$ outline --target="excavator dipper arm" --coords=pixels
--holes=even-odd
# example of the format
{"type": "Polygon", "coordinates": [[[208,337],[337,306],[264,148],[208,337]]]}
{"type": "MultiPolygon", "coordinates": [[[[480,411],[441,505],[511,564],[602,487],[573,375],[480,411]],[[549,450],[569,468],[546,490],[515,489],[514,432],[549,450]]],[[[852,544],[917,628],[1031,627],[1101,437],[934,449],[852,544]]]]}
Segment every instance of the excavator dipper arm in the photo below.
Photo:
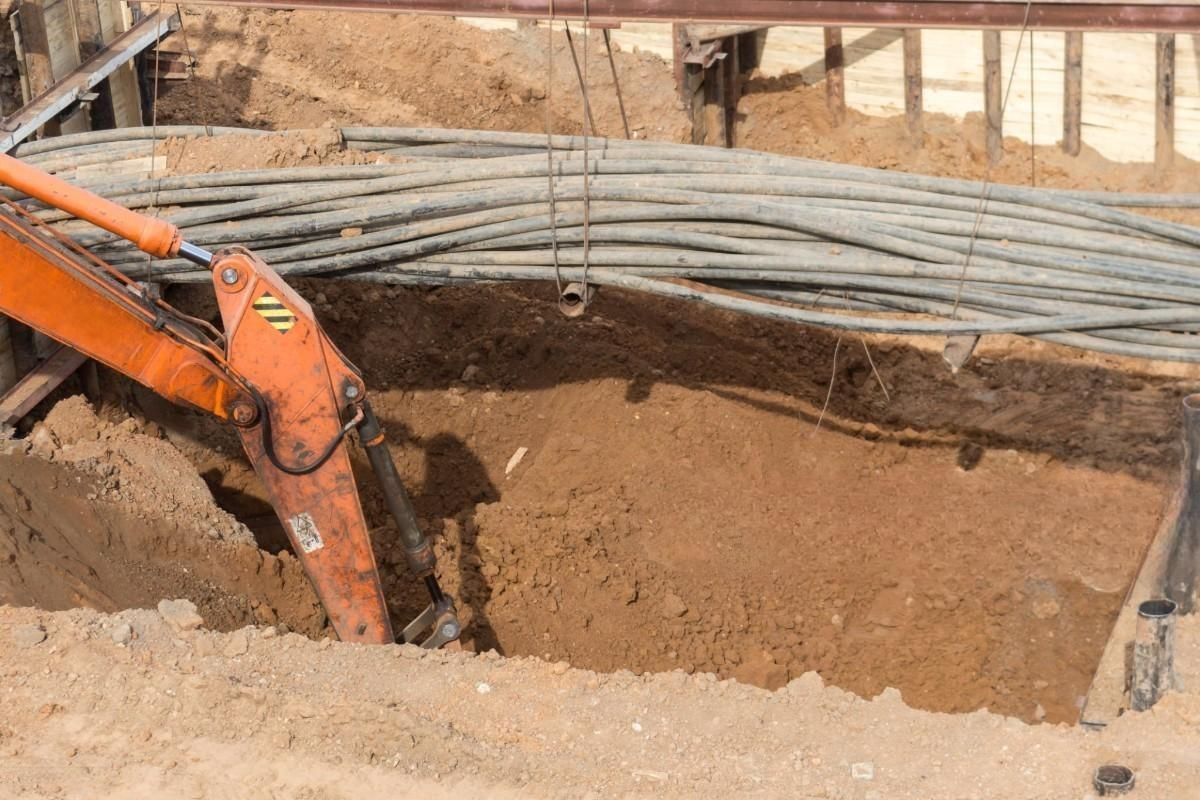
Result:
{"type": "Polygon", "coordinates": [[[431,606],[405,629],[405,639],[433,648],[458,637],[460,628],[453,606],[437,584],[432,550],[419,529],[367,399],[363,379],[316,322],[309,304],[262,261],[243,248],[229,248],[213,254],[184,242],[178,230],[165,220],[146,218],[0,154],[0,182],[125,238],[156,257],[182,256],[211,269],[224,334],[147,295],[140,286],[12,204],[0,210],[0,311],[146,385],[168,399],[213,414],[232,423],[339,637],[346,642],[392,643],[394,636],[344,438],[356,427],[395,518],[409,563],[431,592],[431,606]]]}

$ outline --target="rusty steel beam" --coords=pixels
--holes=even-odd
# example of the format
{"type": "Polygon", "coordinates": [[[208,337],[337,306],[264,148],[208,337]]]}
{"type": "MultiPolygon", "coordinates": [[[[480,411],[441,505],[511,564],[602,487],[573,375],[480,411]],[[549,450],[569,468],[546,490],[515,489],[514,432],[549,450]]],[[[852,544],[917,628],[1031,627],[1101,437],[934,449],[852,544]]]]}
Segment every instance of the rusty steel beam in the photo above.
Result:
{"type": "MultiPolygon", "coordinates": [[[[1162,4],[1141,0],[1077,2],[1070,0],[1034,0],[1029,4],[1007,0],[978,0],[969,3],[956,0],[907,0],[903,2],[872,2],[868,0],[623,0],[587,0],[590,21],[649,21],[726,24],[841,26],[909,28],[1020,29],[1028,13],[1028,28],[1062,31],[1093,31],[1200,32],[1200,3],[1193,0],[1162,4]]],[[[308,9],[535,19],[546,19],[550,5],[544,0],[186,0],[188,5],[217,5],[287,9],[308,9]]],[[[585,0],[553,0],[555,19],[582,20],[585,0]]]]}

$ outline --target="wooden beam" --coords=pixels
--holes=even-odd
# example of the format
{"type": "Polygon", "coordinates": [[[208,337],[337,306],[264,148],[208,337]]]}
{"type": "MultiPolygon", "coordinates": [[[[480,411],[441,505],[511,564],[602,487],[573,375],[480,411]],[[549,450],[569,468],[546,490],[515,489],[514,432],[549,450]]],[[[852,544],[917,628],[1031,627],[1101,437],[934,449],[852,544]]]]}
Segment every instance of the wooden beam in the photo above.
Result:
{"type": "Polygon", "coordinates": [[[13,341],[12,343],[10,322],[7,317],[0,315],[0,393],[5,393],[17,383],[17,374],[13,341]]]}
{"type": "Polygon", "coordinates": [[[1065,153],[1072,156],[1078,156],[1081,146],[1083,32],[1066,32],[1065,37],[1063,112],[1063,131],[1062,148],[1065,153]]]}
{"type": "Polygon", "coordinates": [[[827,103],[834,125],[842,125],[845,116],[844,54],[841,28],[828,28],[824,28],[826,87],[827,103]]]}
{"type": "Polygon", "coordinates": [[[715,65],[715,69],[722,73],[722,94],[719,108],[721,117],[722,145],[728,148],[736,147],[736,137],[735,132],[737,107],[741,92],[741,72],[739,46],[739,36],[735,35],[725,39],[726,58],[715,65]]]}
{"type": "Polygon", "coordinates": [[[120,35],[108,46],[27,105],[3,120],[0,138],[0,152],[7,152],[77,100],[84,94],[144,50],[150,47],[168,32],[178,27],[178,17],[173,14],[154,12],[144,17],[128,31],[120,35]]]}
{"type": "Polygon", "coordinates": [[[697,41],[705,41],[725,38],[764,29],[769,26],[758,25],[732,24],[719,25],[703,24],[686,24],[688,38],[697,41]]]}
{"type": "Polygon", "coordinates": [[[687,66],[684,61],[684,55],[688,46],[687,26],[675,22],[672,26],[672,38],[673,72],[677,91],[685,106],[690,107],[691,95],[686,84],[687,66]]]}
{"type": "Polygon", "coordinates": [[[13,426],[26,415],[72,374],[87,360],[86,356],[66,346],[62,345],[45,360],[0,398],[0,425],[13,426]]]}
{"type": "Polygon", "coordinates": [[[1001,56],[1001,46],[1000,31],[983,30],[985,120],[986,126],[986,146],[989,163],[994,165],[1000,161],[1003,154],[1001,56]]]}
{"type": "Polygon", "coordinates": [[[1174,157],[1175,109],[1175,34],[1157,34],[1156,42],[1155,146],[1155,171],[1161,174],[1172,166],[1174,157]]]}
{"type": "Polygon", "coordinates": [[[923,145],[923,86],[922,63],[922,42],[920,29],[905,29],[903,33],[903,47],[906,119],[909,133],[915,145],[919,147],[923,145]]]}

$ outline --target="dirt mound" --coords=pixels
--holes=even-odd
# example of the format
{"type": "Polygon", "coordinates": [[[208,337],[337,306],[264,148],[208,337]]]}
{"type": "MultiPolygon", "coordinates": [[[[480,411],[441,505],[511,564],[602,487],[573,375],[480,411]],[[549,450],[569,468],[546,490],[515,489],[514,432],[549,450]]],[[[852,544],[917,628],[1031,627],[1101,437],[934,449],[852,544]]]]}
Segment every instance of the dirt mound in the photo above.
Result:
{"type": "Polygon", "coordinates": [[[1066,155],[1058,146],[1039,146],[1032,150],[1028,144],[1010,136],[1004,140],[1004,156],[998,165],[989,166],[985,145],[984,117],[980,112],[959,120],[943,114],[924,114],[925,129],[920,148],[915,146],[903,115],[886,117],[870,116],[847,108],[843,124],[837,124],[827,105],[824,85],[806,85],[795,75],[772,78],[755,77],[744,85],[745,94],[739,102],[738,145],[752,149],[886,169],[1026,185],[1118,191],[1192,191],[1200,177],[1200,164],[1179,157],[1171,171],[1157,175],[1152,164],[1111,162],[1087,146],[1075,157],[1066,155]]]}
{"type": "Polygon", "coordinates": [[[325,618],[297,561],[285,552],[278,557],[259,551],[246,527],[220,508],[190,462],[164,440],[136,432],[141,425],[132,418],[113,423],[98,418],[81,397],[60,402],[24,442],[9,441],[0,456],[0,602],[59,610],[81,605],[107,611],[155,605],[162,597],[185,597],[195,602],[210,625],[228,629],[252,622],[284,622],[293,629],[315,635],[322,630],[325,618]]]}
{"type": "Polygon", "coordinates": [[[139,421],[127,417],[116,424],[99,419],[84,397],[78,396],[57,403],[44,420],[33,429],[28,439],[30,452],[49,461],[68,464],[97,478],[91,499],[114,501],[136,516],[151,516],[166,521],[183,522],[204,532],[208,538],[253,545],[254,538],[248,529],[232,515],[217,506],[208,488],[191,463],[165,440],[139,432],[139,421]]]}
{"type": "MultiPolygon", "coordinates": [[[[198,72],[191,80],[162,87],[157,121],[182,124],[241,125],[274,129],[317,127],[329,124],[422,125],[542,132],[548,102],[555,133],[581,132],[581,95],[564,36],[555,37],[554,86],[546,99],[546,30],[484,31],[452,19],[397,16],[225,9],[184,10],[187,41],[199,60],[198,72]],[[382,50],[388,53],[387,59],[363,59],[362,53],[382,50]]],[[[921,173],[1066,188],[1191,191],[1200,179],[1200,165],[1179,157],[1167,175],[1155,175],[1152,164],[1115,164],[1087,147],[1079,157],[1066,156],[1057,146],[1035,148],[1012,138],[1005,141],[1005,159],[993,169],[987,167],[981,114],[961,120],[926,113],[923,147],[914,147],[903,115],[876,118],[848,109],[844,125],[835,125],[826,105],[824,85],[806,85],[799,74],[746,80],[738,109],[738,147],[921,173]]],[[[649,53],[616,52],[623,101],[635,137],[678,142],[690,141],[690,122],[675,90],[671,65],[649,53]]],[[[589,51],[589,97],[600,135],[622,137],[621,117],[606,57],[597,39],[589,51]]],[[[1163,216],[1195,222],[1196,212],[1180,211],[1163,216]]]]}
{"type": "Polygon", "coordinates": [[[268,135],[233,135],[218,137],[187,137],[166,139],[157,148],[157,153],[167,157],[167,170],[172,174],[194,174],[207,172],[248,170],[305,166],[370,164],[391,161],[385,155],[345,149],[338,130],[330,128],[320,128],[268,135]]]}
{"type": "MultiPolygon", "coordinates": [[[[158,100],[157,122],[248,126],[259,128],[319,127],[326,124],[405,125],[543,131],[548,103],[555,133],[582,133],[582,100],[570,53],[562,33],[555,36],[554,81],[547,98],[546,31],[484,31],[454,19],[393,15],[217,9],[183,10],[185,33],[172,40],[175,47],[190,46],[198,61],[198,72],[191,80],[164,86],[158,100]]],[[[661,60],[648,54],[616,52],[616,61],[631,129],[638,137],[682,141],[690,130],[674,89],[661,60]]],[[[598,36],[588,50],[590,100],[601,135],[624,135],[609,65],[598,36]]],[[[577,36],[578,56],[583,59],[582,38],[577,36]]]]}

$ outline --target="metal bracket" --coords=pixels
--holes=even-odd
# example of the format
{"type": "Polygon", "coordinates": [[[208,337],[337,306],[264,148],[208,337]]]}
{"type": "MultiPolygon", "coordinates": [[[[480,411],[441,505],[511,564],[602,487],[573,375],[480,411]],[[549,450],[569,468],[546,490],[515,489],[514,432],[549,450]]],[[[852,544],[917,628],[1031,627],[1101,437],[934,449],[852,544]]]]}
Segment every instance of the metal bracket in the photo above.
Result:
{"type": "Polygon", "coordinates": [[[683,53],[683,63],[688,64],[699,65],[704,69],[710,68],[714,63],[725,58],[727,54],[722,50],[722,42],[718,40],[702,42],[689,41],[683,53]]]}
{"type": "Polygon", "coordinates": [[[402,630],[398,642],[408,644],[416,644],[425,649],[436,649],[459,638],[462,630],[453,605],[448,599],[440,603],[432,603],[402,630]],[[428,635],[421,641],[417,641],[426,631],[428,635]]]}

